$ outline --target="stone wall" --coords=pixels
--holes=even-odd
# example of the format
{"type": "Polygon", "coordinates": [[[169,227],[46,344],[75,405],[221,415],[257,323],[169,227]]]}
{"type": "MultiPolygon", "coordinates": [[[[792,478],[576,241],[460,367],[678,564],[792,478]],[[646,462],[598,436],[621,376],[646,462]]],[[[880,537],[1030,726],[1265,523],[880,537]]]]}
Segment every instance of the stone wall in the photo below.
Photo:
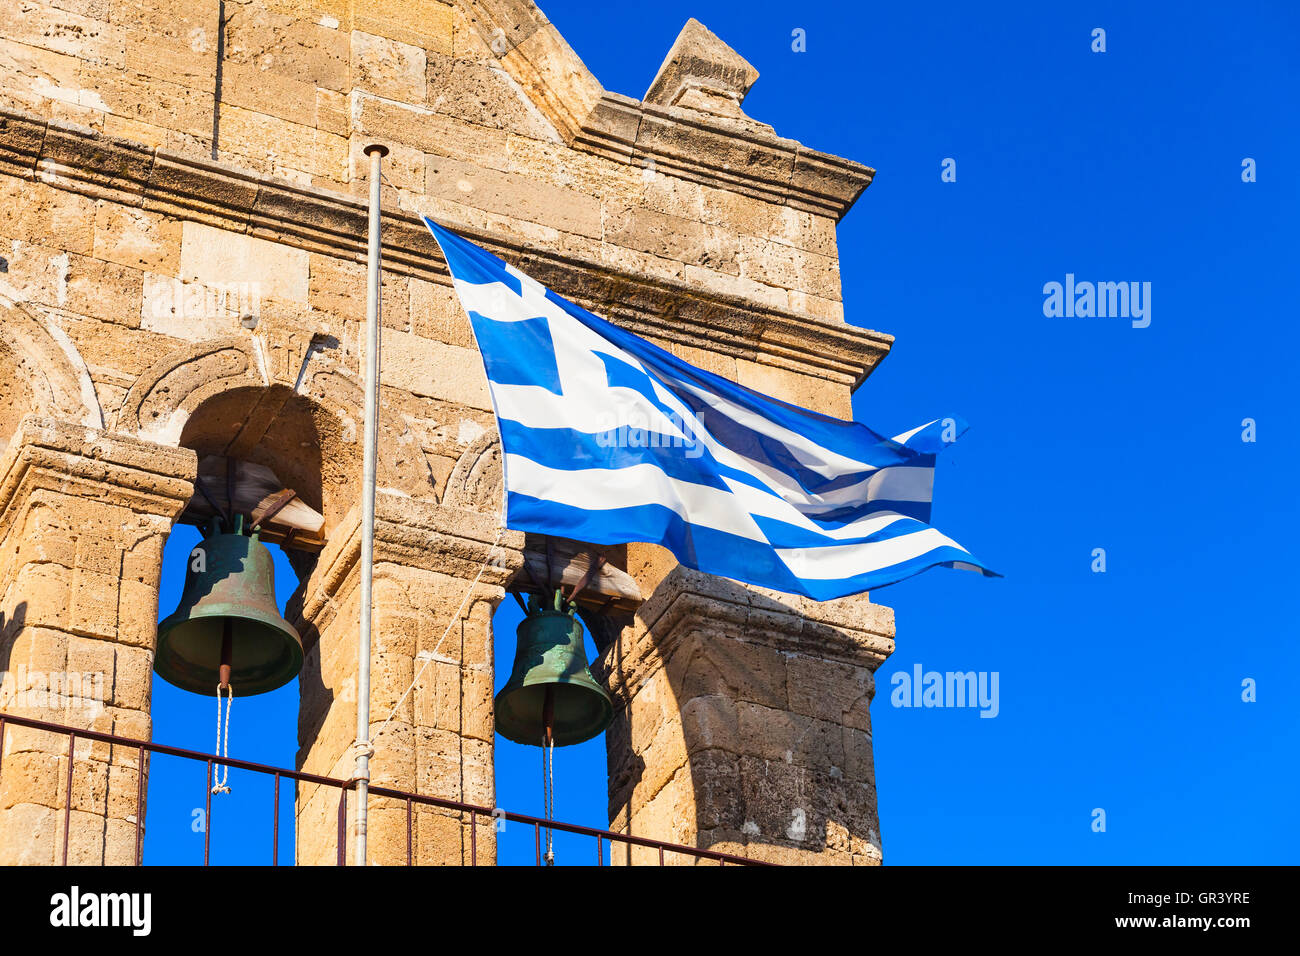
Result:
{"type": "MultiPolygon", "coordinates": [[[[499,473],[491,469],[494,429],[481,363],[437,249],[417,218],[426,213],[530,272],[541,282],[694,363],[784,399],[847,417],[851,391],[889,351],[891,337],[844,323],[834,226],[870,182],[872,170],[785,139],[741,109],[757,71],[698,23],[688,23],[642,101],[606,92],[532,2],[516,0],[15,0],[0,8],[0,358],[17,373],[0,387],[0,446],[22,441],[22,422],[33,413],[148,447],[246,458],[266,465],[325,517],[326,552],[290,554],[303,582],[293,607],[318,640],[303,689],[301,762],[315,770],[343,774],[355,705],[347,700],[352,574],[339,561],[354,533],[361,432],[360,345],[364,317],[365,143],[385,142],[381,486],[419,526],[392,525],[395,542],[426,534],[449,544],[433,554],[483,553],[499,509],[499,473]]],[[[475,654],[438,663],[455,671],[455,712],[435,703],[449,677],[419,691],[374,765],[388,783],[492,803],[489,616],[509,578],[509,561],[467,612],[462,629],[475,654]]],[[[420,650],[447,626],[465,575],[408,556],[377,571],[376,633],[386,642],[389,623],[405,636],[382,654],[371,712],[382,717],[420,650]]],[[[7,587],[8,653],[45,654],[38,632],[13,625],[14,606],[57,600],[19,575],[7,587]]],[[[628,546],[625,567],[650,595],[674,564],[659,548],[628,546]]],[[[432,821],[426,862],[463,858],[442,821],[432,821]]],[[[152,636],[101,635],[132,661],[152,652],[152,636]]],[[[184,497],[146,514],[166,525],[184,508],[184,497]]],[[[135,695],[133,724],[147,731],[148,693],[135,695]]],[[[325,857],[323,835],[299,846],[304,861],[325,857]]],[[[61,533],[43,526],[8,533],[42,542],[61,533]]],[[[303,822],[319,815],[308,794],[299,805],[303,822]]]]}

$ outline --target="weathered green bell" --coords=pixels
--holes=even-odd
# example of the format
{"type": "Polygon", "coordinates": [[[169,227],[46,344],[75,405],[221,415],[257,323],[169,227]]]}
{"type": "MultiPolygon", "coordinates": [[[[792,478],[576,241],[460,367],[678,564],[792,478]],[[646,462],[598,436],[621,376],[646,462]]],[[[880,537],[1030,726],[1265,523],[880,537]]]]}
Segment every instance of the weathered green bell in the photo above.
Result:
{"type": "Polygon", "coordinates": [[[554,746],[577,744],[598,736],[610,723],[613,712],[611,699],[589,671],[584,646],[582,625],[575,619],[573,605],[562,611],[562,599],[557,592],[553,607],[545,608],[533,597],[526,616],[517,629],[517,650],[511,677],[495,698],[496,730],[508,739],[521,744],[542,745],[550,729],[554,746]]]}
{"type": "Polygon", "coordinates": [[[301,670],[303,655],[301,640],[295,629],[281,617],[275,599],[273,557],[255,534],[242,534],[243,520],[236,517],[235,533],[217,533],[215,525],[190,554],[183,593],[176,611],[159,624],[154,670],[172,685],[197,693],[214,694],[218,683],[229,684],[240,697],[271,691],[289,682],[301,670]]]}

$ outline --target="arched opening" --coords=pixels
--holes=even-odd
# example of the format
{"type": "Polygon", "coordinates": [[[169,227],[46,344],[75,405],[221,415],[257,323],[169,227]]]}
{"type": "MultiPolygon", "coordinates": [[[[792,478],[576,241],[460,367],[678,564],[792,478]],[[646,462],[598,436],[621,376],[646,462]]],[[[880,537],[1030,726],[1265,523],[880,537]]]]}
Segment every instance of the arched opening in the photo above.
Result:
{"type": "MultiPolygon", "coordinates": [[[[247,514],[249,507],[239,488],[212,478],[228,465],[231,475],[243,475],[250,465],[273,477],[280,491],[291,490],[307,511],[338,516],[358,480],[345,446],[352,440],[352,425],[288,388],[247,386],[221,392],[204,401],[188,416],[179,441],[199,455],[199,488],[164,546],[159,604],[159,620],[170,616],[180,601],[191,551],[201,541],[208,516],[235,501],[235,510],[247,514]]],[[[192,864],[203,859],[205,838],[213,864],[267,864],[275,843],[280,864],[295,860],[296,793],[292,781],[282,779],[277,805],[274,777],[253,772],[216,769],[231,792],[210,794],[206,768],[193,762],[155,757],[150,770],[145,857],[150,864],[192,864]]],[[[226,745],[232,757],[278,767],[295,767],[298,757],[301,680],[313,680],[308,671],[269,693],[241,696],[236,685],[226,740],[218,741],[218,714],[226,715],[214,685],[209,695],[179,689],[155,674],[151,691],[154,740],[207,753],[226,745]]],[[[326,528],[310,533],[283,523],[267,522],[262,541],[274,560],[274,601],[282,617],[313,570],[326,528]]],[[[254,496],[266,490],[265,484],[255,487],[254,496]]]]}
{"type": "MultiPolygon", "coordinates": [[[[553,819],[607,830],[609,823],[608,813],[606,736],[604,732],[583,743],[554,749],[553,819]]],[[[544,817],[542,748],[512,742],[497,732],[494,746],[497,804],[504,809],[544,817]]],[[[513,599],[504,600],[493,617],[495,688],[498,693],[510,678],[516,653],[516,631],[525,614],[513,599]]],[[[537,854],[533,829],[524,825],[505,823],[497,834],[497,861],[499,865],[533,865],[537,854]]],[[[595,844],[591,838],[553,831],[553,847],[556,865],[596,865],[595,844]]],[[[598,652],[590,629],[584,626],[584,644],[588,662],[594,661],[598,652]]],[[[603,847],[604,865],[610,865],[610,846],[603,847]]]]}
{"type": "MultiPolygon", "coordinates": [[[[526,538],[523,566],[511,584],[520,600],[504,599],[493,618],[495,694],[510,682],[519,646],[518,629],[526,614],[520,603],[530,594],[544,596],[543,604],[549,605],[557,585],[566,599],[576,599],[578,620],[582,627],[584,657],[597,684],[602,684],[597,661],[632,621],[632,612],[640,602],[640,586],[627,571],[627,546],[597,546],[557,537],[529,533],[526,538]]],[[[555,748],[551,779],[546,779],[541,747],[513,742],[498,732],[495,736],[494,754],[498,807],[544,818],[546,785],[551,786],[553,820],[601,829],[610,829],[608,733],[619,733],[613,725],[585,742],[555,748]]],[[[508,824],[497,836],[498,862],[507,865],[534,865],[538,851],[532,827],[508,824]]],[[[551,833],[556,865],[596,865],[596,841],[555,830],[551,833]]],[[[606,841],[601,848],[604,866],[611,863],[612,846],[606,841]]]]}
{"type": "MultiPolygon", "coordinates": [[[[292,781],[282,781],[278,808],[273,816],[274,780],[264,774],[231,769],[227,783],[231,793],[211,795],[211,820],[208,813],[206,769],[192,761],[155,756],[150,764],[144,858],[149,865],[192,865],[203,860],[204,828],[209,828],[210,862],[219,865],[264,865],[270,862],[278,817],[278,862],[294,861],[295,803],[292,781]]],[[[255,696],[235,696],[232,704],[228,744],[231,756],[279,767],[295,766],[300,681],[296,678],[277,690],[255,696]]],[[[200,695],[177,688],[154,674],[151,695],[154,741],[203,752],[214,752],[217,745],[217,694],[200,695]]],[[[180,599],[188,557],[202,536],[198,527],[181,524],[174,529],[164,547],[159,605],[160,620],[172,613],[180,599]]],[[[283,548],[268,543],[275,565],[275,599],[281,614],[300,582],[283,548]]]]}

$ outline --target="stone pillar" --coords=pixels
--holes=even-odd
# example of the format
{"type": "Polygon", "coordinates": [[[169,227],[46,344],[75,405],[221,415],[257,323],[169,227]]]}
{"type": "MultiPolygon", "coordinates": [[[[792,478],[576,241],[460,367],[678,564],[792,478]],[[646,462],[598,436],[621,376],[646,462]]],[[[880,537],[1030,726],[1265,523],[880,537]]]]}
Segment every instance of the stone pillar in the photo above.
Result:
{"type": "MultiPolygon", "coordinates": [[[[493,557],[488,558],[499,529],[497,518],[381,491],[377,498],[371,700],[372,784],[489,807],[494,807],[492,618],[512,574],[522,565],[523,534],[505,531],[493,557]],[[424,671],[416,688],[403,700],[381,737],[377,733],[422,666],[424,671]],[[467,601],[465,596],[482,567],[482,574],[467,601]]],[[[299,603],[290,604],[289,617],[310,644],[302,676],[298,768],[347,780],[354,771],[360,535],[358,508],[332,533],[299,603]]],[[[416,807],[412,829],[413,863],[459,865],[471,862],[469,818],[456,812],[416,807]]],[[[298,796],[298,864],[334,864],[337,846],[337,790],[303,785],[298,796]]],[[[401,865],[406,863],[407,821],[405,803],[372,796],[368,812],[368,858],[372,864],[401,865]]],[[[494,830],[490,819],[477,828],[477,860],[482,866],[495,862],[494,830]]],[[[355,807],[349,806],[349,865],[355,833],[355,807]]]]}
{"type": "MultiPolygon", "coordinates": [[[[162,550],[173,523],[192,495],[196,463],[195,453],[49,419],[25,418],[0,461],[0,712],[146,740],[151,737],[150,700],[162,550]]],[[[62,861],[68,770],[68,737],[11,726],[6,730],[0,778],[0,864],[55,864],[62,861]]],[[[134,863],[139,772],[137,750],[80,740],[75,749],[67,860],[76,864],[127,864],[134,863]]]]}
{"type": "MultiPolygon", "coordinates": [[[[875,671],[893,650],[893,612],[863,595],[824,603],[749,587],[679,567],[669,574],[638,612],[636,621],[604,654],[599,667],[616,699],[616,717],[607,734],[611,830],[788,864],[879,864],[881,857],[869,715],[875,671]]],[[[658,863],[656,851],[615,847],[614,863],[658,863]]]]}

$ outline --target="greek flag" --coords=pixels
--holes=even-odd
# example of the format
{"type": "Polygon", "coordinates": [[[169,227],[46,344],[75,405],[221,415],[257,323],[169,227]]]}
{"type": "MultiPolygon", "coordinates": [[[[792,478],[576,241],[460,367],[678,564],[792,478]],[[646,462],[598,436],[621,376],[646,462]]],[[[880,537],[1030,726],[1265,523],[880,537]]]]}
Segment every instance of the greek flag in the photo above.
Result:
{"type": "Polygon", "coordinates": [[[840,420],[771,398],[689,364],[562,298],[486,251],[425,218],[446,259],[460,300],[468,315],[483,359],[503,445],[507,527],[606,545],[633,542],[657,543],[696,570],[823,601],[887,585],[937,565],[987,571],[967,550],[928,524],[936,454],[966,428],[960,420],[940,419],[889,440],[857,422],[840,420]]]}

